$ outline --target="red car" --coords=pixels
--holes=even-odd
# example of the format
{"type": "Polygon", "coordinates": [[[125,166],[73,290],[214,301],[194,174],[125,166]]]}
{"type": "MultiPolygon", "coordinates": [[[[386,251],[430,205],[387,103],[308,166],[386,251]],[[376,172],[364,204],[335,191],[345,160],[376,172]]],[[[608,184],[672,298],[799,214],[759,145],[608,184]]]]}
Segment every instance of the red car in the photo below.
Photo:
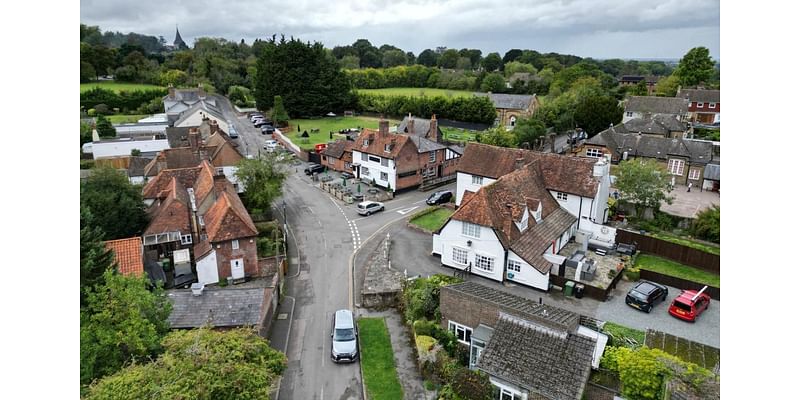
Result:
{"type": "Polygon", "coordinates": [[[674,299],[668,310],[669,314],[680,319],[691,322],[695,322],[699,315],[708,308],[711,302],[710,296],[704,293],[707,287],[705,287],[699,291],[693,290],[683,290],[679,296],[674,299]]]}

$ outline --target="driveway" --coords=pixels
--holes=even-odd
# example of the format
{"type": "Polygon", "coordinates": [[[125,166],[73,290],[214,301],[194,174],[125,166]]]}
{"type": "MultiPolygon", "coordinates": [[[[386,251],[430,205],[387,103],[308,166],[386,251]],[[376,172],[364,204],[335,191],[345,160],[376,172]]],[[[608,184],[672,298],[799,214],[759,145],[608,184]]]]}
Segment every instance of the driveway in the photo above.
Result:
{"type": "Polygon", "coordinates": [[[715,204],[720,206],[720,193],[708,191],[700,191],[698,186],[692,187],[691,192],[687,192],[687,186],[676,185],[670,195],[674,197],[672,204],[667,204],[663,201],[660,207],[660,211],[665,212],[670,214],[687,218],[695,218],[698,213],[710,207],[715,204]]]}

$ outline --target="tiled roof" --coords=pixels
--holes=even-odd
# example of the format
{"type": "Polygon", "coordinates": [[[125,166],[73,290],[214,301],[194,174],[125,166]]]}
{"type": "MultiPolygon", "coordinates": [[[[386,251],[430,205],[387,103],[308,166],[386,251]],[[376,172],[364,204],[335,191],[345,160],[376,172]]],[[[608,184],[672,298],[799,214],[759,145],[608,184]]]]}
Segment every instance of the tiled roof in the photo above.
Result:
{"type": "Polygon", "coordinates": [[[193,187],[195,179],[196,179],[200,171],[200,166],[191,168],[175,169],[166,169],[161,171],[152,179],[147,182],[143,189],[143,199],[150,199],[157,198],[160,193],[168,187],[171,183],[172,178],[177,178],[179,186],[188,187],[193,187]]]}
{"type": "Polygon", "coordinates": [[[547,189],[589,197],[595,197],[599,182],[593,175],[593,169],[594,161],[586,158],[562,156],[562,155],[544,153],[521,149],[514,149],[475,143],[468,143],[458,166],[458,172],[496,179],[511,172],[516,169],[516,160],[521,157],[526,164],[536,160],[542,161],[539,165],[547,189]]]}
{"type": "Polygon", "coordinates": [[[172,303],[172,310],[168,320],[172,328],[197,328],[209,324],[213,327],[228,327],[260,325],[265,314],[264,304],[265,288],[242,289],[236,288],[205,288],[201,296],[193,296],[191,290],[168,290],[167,297],[172,303]]]}
{"type": "Polygon", "coordinates": [[[164,198],[152,205],[150,211],[150,222],[144,232],[144,235],[149,235],[167,232],[179,231],[184,234],[189,234],[191,231],[191,208],[189,196],[185,187],[179,184],[177,178],[173,177],[170,181],[170,185],[165,188],[157,197],[164,198]]]}
{"type": "Polygon", "coordinates": [[[451,290],[474,298],[478,301],[491,303],[514,311],[527,320],[534,321],[555,329],[566,332],[571,332],[577,329],[581,315],[574,312],[534,301],[523,297],[499,290],[474,282],[469,281],[443,287],[442,290],[451,290]]]}
{"type": "Polygon", "coordinates": [[[204,217],[206,230],[209,242],[218,242],[241,238],[256,236],[258,235],[258,231],[241,202],[235,194],[231,195],[228,191],[223,191],[213,206],[207,211],[204,217]]]}
{"type": "Polygon", "coordinates": [[[413,142],[417,148],[417,153],[422,153],[436,150],[445,149],[447,148],[447,146],[420,136],[410,135],[409,140],[413,142]]]}
{"type": "Polygon", "coordinates": [[[115,262],[117,265],[119,273],[123,275],[133,275],[140,276],[144,273],[143,256],[142,237],[132,237],[132,238],[113,240],[104,242],[106,248],[112,250],[115,256],[115,262]]]}
{"type": "Polygon", "coordinates": [[[720,91],[718,90],[687,89],[681,89],[676,95],[677,98],[686,98],[692,102],[715,103],[720,103],[720,91]]]}
{"type": "Polygon", "coordinates": [[[560,207],[547,190],[539,171],[539,164],[543,161],[534,161],[521,169],[503,176],[495,182],[478,190],[475,194],[464,198],[458,210],[452,215],[451,220],[463,221],[493,228],[505,248],[509,248],[542,273],[550,269],[550,264],[542,255],[553,239],[563,234],[576,219],[560,207]],[[520,220],[526,206],[533,213],[541,202],[543,220],[537,223],[533,217],[529,215],[528,228],[521,233],[514,222],[520,220]]]}
{"type": "Polygon", "coordinates": [[[501,317],[495,327],[492,337],[477,362],[477,368],[491,375],[523,387],[545,398],[555,400],[580,400],[590,374],[592,357],[595,345],[595,340],[584,336],[571,333],[559,334],[530,323],[506,317],[501,317]]]}
{"type": "Polygon", "coordinates": [[[341,139],[329,144],[323,152],[324,155],[337,159],[341,159],[346,151],[352,151],[355,142],[349,140],[341,139]]]}
{"type": "Polygon", "coordinates": [[[713,144],[709,142],[684,139],[677,139],[629,133],[621,134],[608,129],[589,139],[586,143],[605,147],[612,151],[616,159],[621,158],[623,153],[627,152],[630,157],[644,157],[665,160],[672,156],[687,157],[691,163],[700,164],[706,164],[713,159],[713,144]]]}
{"type": "Polygon", "coordinates": [[[477,96],[482,97],[489,97],[496,108],[505,109],[518,109],[520,110],[527,109],[536,96],[534,95],[524,95],[506,94],[484,93],[473,93],[477,96]]]}
{"type": "Polygon", "coordinates": [[[386,158],[392,159],[396,158],[406,144],[409,143],[409,135],[387,133],[382,135],[378,130],[368,129],[363,129],[362,132],[355,141],[351,151],[362,152],[386,158]],[[385,145],[391,144],[394,139],[394,144],[389,152],[384,152],[385,145]],[[370,138],[370,134],[372,138],[367,147],[363,146],[364,141],[370,138]]]}
{"type": "Polygon", "coordinates": [[[659,114],[684,114],[688,112],[688,101],[684,99],[678,98],[647,96],[631,96],[626,100],[625,111],[628,112],[654,113],[659,114]]]}

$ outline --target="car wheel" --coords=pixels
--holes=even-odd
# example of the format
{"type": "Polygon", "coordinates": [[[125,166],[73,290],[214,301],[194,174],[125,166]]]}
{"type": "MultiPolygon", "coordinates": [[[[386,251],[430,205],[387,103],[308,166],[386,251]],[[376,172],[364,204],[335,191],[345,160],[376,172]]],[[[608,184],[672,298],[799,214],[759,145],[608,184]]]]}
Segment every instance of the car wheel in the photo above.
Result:
{"type": "Polygon", "coordinates": [[[647,313],[650,313],[652,309],[652,305],[648,305],[644,311],[647,313]]]}
{"type": "Polygon", "coordinates": [[[367,211],[366,215],[369,216],[371,215],[371,212],[369,211],[367,211]]]}
{"type": "Polygon", "coordinates": [[[379,210],[384,211],[385,207],[381,207],[381,209],[379,210]]]}

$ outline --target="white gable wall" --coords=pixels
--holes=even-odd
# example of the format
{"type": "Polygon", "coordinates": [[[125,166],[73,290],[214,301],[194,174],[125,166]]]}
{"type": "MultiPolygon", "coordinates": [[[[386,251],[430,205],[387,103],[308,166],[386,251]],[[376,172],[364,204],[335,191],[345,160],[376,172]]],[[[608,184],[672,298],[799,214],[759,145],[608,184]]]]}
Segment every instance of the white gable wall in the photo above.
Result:
{"type": "Polygon", "coordinates": [[[189,117],[180,124],[174,126],[179,127],[199,127],[201,124],[204,116],[217,122],[218,126],[225,132],[229,132],[229,127],[227,123],[224,119],[219,119],[201,109],[196,109],[189,117]]]}
{"type": "Polygon", "coordinates": [[[218,283],[219,279],[219,275],[217,263],[217,259],[215,250],[211,250],[205,257],[196,261],[196,267],[198,278],[198,282],[204,284],[218,283]]]}
{"type": "Polygon", "coordinates": [[[457,172],[457,181],[456,206],[460,206],[465,190],[473,192],[477,192],[482,186],[486,186],[496,181],[495,179],[484,177],[483,178],[482,184],[472,184],[472,176],[473,175],[461,172],[457,172]]]}
{"type": "Polygon", "coordinates": [[[520,272],[508,270],[508,262],[506,266],[506,279],[542,290],[548,290],[549,286],[549,273],[541,273],[523,259],[510,250],[508,252],[508,261],[515,261],[521,263],[520,272]]]}
{"type": "Polygon", "coordinates": [[[493,229],[482,226],[480,228],[480,238],[463,235],[462,230],[463,222],[451,219],[438,235],[434,235],[434,253],[441,254],[441,261],[443,265],[463,270],[472,262],[472,273],[502,282],[505,268],[505,250],[493,229]],[[490,273],[475,267],[475,258],[477,254],[494,258],[494,269],[490,273]],[[466,264],[457,263],[453,258],[453,250],[454,246],[467,251],[467,260],[466,264]],[[471,245],[467,245],[467,241],[472,241],[471,245]]]}
{"type": "MultiPolygon", "coordinates": [[[[396,179],[396,168],[393,159],[388,159],[388,163],[387,166],[383,166],[380,161],[377,162],[369,160],[370,155],[354,149],[353,152],[353,163],[359,163],[362,169],[360,178],[366,182],[370,182],[374,179],[377,185],[384,187],[391,185],[391,188],[395,189],[397,188],[396,179]],[[385,180],[381,179],[381,172],[387,173],[389,179],[385,180]],[[364,175],[363,170],[364,167],[368,168],[369,175],[364,175]],[[362,154],[367,154],[367,160],[362,160],[362,154]]],[[[382,159],[386,157],[371,155],[373,157],[377,157],[382,159]]]]}

